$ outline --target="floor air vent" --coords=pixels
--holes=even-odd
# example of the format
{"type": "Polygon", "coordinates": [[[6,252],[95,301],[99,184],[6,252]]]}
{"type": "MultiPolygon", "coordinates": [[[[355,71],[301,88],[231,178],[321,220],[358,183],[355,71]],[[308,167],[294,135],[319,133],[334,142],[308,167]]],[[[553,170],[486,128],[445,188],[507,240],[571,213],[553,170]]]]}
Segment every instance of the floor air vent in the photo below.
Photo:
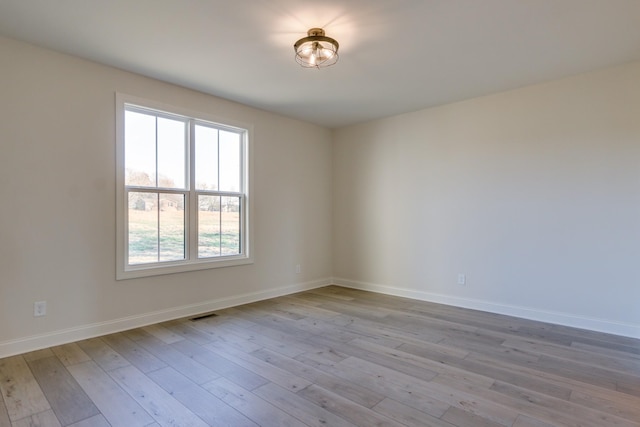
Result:
{"type": "Polygon", "coordinates": [[[197,321],[218,316],[218,314],[214,313],[208,313],[206,314],[205,314],[195,317],[188,319],[191,321],[197,321]]]}

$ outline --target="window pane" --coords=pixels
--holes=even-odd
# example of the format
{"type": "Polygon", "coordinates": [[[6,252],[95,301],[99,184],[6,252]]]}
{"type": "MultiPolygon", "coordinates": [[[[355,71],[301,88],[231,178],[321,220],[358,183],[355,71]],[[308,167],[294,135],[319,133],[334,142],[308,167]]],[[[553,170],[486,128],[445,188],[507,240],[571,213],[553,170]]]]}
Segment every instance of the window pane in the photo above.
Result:
{"type": "Polygon", "coordinates": [[[158,186],[168,188],[177,188],[184,189],[186,181],[186,122],[162,117],[158,117],[157,122],[157,133],[158,137],[157,141],[158,165],[158,186]]]}
{"type": "Polygon", "coordinates": [[[125,185],[152,187],[156,186],[156,125],[155,116],[131,111],[125,111],[125,185]]]}
{"type": "Polygon", "coordinates": [[[198,198],[198,257],[201,258],[215,257],[220,255],[221,236],[220,235],[221,228],[220,203],[220,196],[212,196],[200,195],[198,198]]]}
{"type": "Polygon", "coordinates": [[[220,162],[219,160],[220,174],[219,183],[221,191],[240,192],[241,175],[240,165],[241,153],[241,135],[237,133],[220,130],[219,151],[220,162]]]}
{"type": "Polygon", "coordinates": [[[197,190],[218,190],[218,130],[204,126],[195,125],[195,177],[197,190]]]}
{"type": "Polygon", "coordinates": [[[128,225],[129,229],[128,238],[128,265],[158,262],[158,193],[134,192],[130,192],[128,199],[128,217],[129,221],[128,225]]]}
{"type": "Polygon", "coordinates": [[[221,197],[221,253],[223,255],[235,255],[240,253],[240,197],[221,197]]]}
{"type": "Polygon", "coordinates": [[[159,248],[159,261],[173,261],[185,259],[185,217],[184,204],[185,196],[182,194],[160,194],[159,199],[159,205],[160,209],[159,216],[159,248]]]}

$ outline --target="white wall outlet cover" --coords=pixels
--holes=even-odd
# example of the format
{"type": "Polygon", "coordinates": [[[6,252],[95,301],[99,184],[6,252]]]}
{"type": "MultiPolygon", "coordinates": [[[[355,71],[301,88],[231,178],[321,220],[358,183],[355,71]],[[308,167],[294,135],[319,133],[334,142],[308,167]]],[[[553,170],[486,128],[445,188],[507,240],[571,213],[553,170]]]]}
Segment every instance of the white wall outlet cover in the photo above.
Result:
{"type": "Polygon", "coordinates": [[[47,312],[47,305],[46,301],[36,301],[38,302],[34,302],[34,317],[36,317],[45,316],[47,312]]]}

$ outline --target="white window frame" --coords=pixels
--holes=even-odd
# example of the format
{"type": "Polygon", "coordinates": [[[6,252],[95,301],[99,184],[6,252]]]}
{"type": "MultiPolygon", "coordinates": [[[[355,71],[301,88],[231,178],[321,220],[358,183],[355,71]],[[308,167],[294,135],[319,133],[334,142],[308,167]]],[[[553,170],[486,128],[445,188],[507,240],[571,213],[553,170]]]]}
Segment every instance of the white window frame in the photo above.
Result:
{"type": "MultiPolygon", "coordinates": [[[[143,277],[249,264],[253,263],[252,248],[252,234],[250,224],[252,206],[250,193],[252,175],[251,150],[251,138],[253,126],[199,112],[195,112],[182,108],[121,93],[116,93],[116,266],[116,279],[120,280],[143,277]],[[240,221],[240,254],[227,256],[219,256],[207,258],[197,258],[197,246],[198,194],[214,192],[195,191],[194,174],[195,154],[193,138],[189,138],[186,164],[188,173],[186,190],[175,190],[186,194],[185,205],[185,260],[128,265],[128,195],[125,183],[125,111],[128,106],[156,112],[162,115],[178,117],[190,120],[189,130],[192,134],[195,124],[208,124],[220,129],[227,129],[242,133],[242,188],[238,194],[229,194],[242,197],[240,221]]],[[[153,192],[163,193],[163,188],[154,188],[153,192]]]]}

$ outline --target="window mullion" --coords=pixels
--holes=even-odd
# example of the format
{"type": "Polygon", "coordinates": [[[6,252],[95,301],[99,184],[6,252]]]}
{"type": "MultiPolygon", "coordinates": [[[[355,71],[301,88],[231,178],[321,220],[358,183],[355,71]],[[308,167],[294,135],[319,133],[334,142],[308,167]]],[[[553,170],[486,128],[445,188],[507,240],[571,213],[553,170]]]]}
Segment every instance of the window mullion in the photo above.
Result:
{"type": "MultiPolygon", "coordinates": [[[[161,240],[160,236],[161,232],[160,203],[160,193],[155,193],[157,194],[156,201],[157,240],[157,261],[160,262],[161,256],[161,248],[160,246],[161,240]]],[[[158,161],[159,159],[158,128],[158,118],[156,115],[155,120],[155,188],[159,187],[159,172],[158,174],[159,165],[158,161]]]]}
{"type": "MultiPolygon", "coordinates": [[[[219,246],[218,250],[218,254],[222,256],[222,196],[218,196],[218,204],[219,208],[218,217],[218,227],[219,239],[218,246],[219,246]]],[[[220,129],[216,132],[217,138],[217,191],[220,192],[221,190],[220,175],[220,129]]]]}
{"type": "Polygon", "coordinates": [[[158,117],[155,117],[155,188],[159,187],[159,183],[158,170],[159,169],[158,162],[159,157],[158,153],[159,149],[158,140],[158,117]]]}
{"type": "Polygon", "coordinates": [[[219,217],[218,215],[219,221],[219,252],[221,256],[222,254],[222,243],[223,239],[222,226],[222,213],[223,209],[222,204],[222,196],[219,196],[219,217]]]}
{"type": "Polygon", "coordinates": [[[198,220],[199,216],[198,201],[198,194],[196,193],[195,170],[195,120],[189,120],[188,132],[188,165],[189,177],[187,186],[188,190],[189,200],[188,225],[188,251],[187,260],[196,260],[198,257],[198,220]]]}
{"type": "Polygon", "coordinates": [[[157,228],[157,261],[160,262],[161,256],[161,246],[160,248],[161,240],[161,229],[160,206],[160,193],[156,193],[157,197],[156,202],[156,206],[157,228]]]}

